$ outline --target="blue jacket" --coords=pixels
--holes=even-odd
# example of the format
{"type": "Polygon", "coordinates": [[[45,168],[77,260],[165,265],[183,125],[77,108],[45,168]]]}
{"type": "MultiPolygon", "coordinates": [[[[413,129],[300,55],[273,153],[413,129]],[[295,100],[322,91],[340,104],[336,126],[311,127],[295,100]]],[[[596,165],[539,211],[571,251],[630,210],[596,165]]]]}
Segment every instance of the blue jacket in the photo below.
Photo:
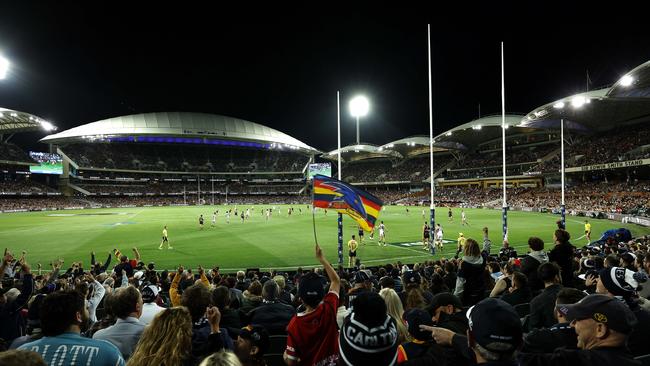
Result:
{"type": "Polygon", "coordinates": [[[34,351],[40,354],[48,365],[82,365],[105,366],[124,366],[125,362],[117,348],[109,342],[82,337],[77,333],[62,333],[61,335],[50,337],[45,337],[36,341],[22,345],[17,349],[34,351]]]}

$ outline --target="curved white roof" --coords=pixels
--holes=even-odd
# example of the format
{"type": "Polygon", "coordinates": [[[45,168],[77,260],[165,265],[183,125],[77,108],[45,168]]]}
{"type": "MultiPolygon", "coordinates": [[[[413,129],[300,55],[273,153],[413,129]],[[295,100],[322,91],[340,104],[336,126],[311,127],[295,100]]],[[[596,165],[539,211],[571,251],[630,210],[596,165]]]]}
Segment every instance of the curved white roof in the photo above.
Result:
{"type": "Polygon", "coordinates": [[[249,121],[220,115],[186,112],[156,112],[116,117],[86,124],[44,137],[40,142],[49,143],[60,143],[77,141],[81,139],[95,140],[108,138],[114,136],[175,136],[213,138],[217,139],[251,141],[273,144],[278,144],[278,147],[296,148],[313,152],[318,152],[318,150],[280,131],[249,121]]]}
{"type": "Polygon", "coordinates": [[[5,108],[0,107],[0,133],[9,133],[42,129],[48,131],[54,130],[57,128],[49,122],[35,115],[28,113],[5,108]]]}

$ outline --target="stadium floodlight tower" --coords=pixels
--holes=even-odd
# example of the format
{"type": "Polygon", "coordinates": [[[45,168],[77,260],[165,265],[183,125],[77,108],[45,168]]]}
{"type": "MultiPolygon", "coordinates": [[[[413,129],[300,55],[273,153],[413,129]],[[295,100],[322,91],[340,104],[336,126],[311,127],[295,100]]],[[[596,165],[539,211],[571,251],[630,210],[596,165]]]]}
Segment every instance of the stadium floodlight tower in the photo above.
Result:
{"type": "Polygon", "coordinates": [[[356,142],[358,146],[360,144],[359,127],[359,118],[366,116],[369,110],[369,103],[367,98],[363,96],[356,96],[349,103],[351,115],[356,118],[356,142]]]}
{"type": "Polygon", "coordinates": [[[8,60],[0,54],[0,79],[5,79],[7,74],[9,70],[9,66],[10,64],[8,60]]]}

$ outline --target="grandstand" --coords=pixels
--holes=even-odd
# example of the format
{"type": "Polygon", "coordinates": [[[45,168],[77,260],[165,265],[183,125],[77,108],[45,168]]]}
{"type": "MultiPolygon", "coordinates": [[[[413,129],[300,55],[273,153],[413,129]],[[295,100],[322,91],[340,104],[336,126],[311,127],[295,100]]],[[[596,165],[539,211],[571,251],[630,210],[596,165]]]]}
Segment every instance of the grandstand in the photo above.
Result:
{"type": "MultiPolygon", "coordinates": [[[[253,122],[217,115],[180,112],[160,112],[118,117],[86,124],[45,137],[41,141],[55,146],[57,152],[63,156],[64,173],[61,178],[61,189],[75,195],[88,197],[92,203],[94,196],[184,196],[184,202],[201,202],[207,199],[220,201],[244,195],[264,196],[273,195],[297,195],[305,189],[305,172],[308,164],[319,151],[281,132],[253,122]]],[[[170,198],[170,203],[178,200],[170,198]]]]}
{"type": "Polygon", "coordinates": [[[36,179],[31,173],[31,168],[39,166],[38,162],[25,151],[10,141],[16,134],[37,131],[50,131],[56,129],[52,124],[35,115],[5,108],[0,108],[0,194],[3,198],[2,208],[16,207],[15,202],[9,206],[8,201],[21,201],[28,200],[34,196],[51,195],[60,195],[58,191],[48,186],[48,179],[36,179]]]}

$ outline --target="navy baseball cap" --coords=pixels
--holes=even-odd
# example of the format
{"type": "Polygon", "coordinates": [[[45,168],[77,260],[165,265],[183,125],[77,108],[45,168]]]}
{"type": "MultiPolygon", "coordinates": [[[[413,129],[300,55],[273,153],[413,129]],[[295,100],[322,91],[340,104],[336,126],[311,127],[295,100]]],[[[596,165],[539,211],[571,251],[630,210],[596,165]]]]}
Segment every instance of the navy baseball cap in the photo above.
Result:
{"type": "Polygon", "coordinates": [[[488,350],[497,353],[508,353],[513,352],[522,344],[523,334],[521,321],[518,314],[511,305],[501,300],[494,298],[487,298],[470,308],[467,312],[467,316],[469,323],[469,329],[477,343],[488,350]]]}
{"type": "Polygon", "coordinates": [[[616,298],[600,294],[592,294],[584,298],[578,303],[567,305],[563,305],[566,309],[566,316],[567,320],[571,321],[575,320],[592,319],[597,322],[605,324],[611,329],[624,334],[629,334],[633,329],[637,322],[636,317],[627,305],[623,301],[616,298]]]}

